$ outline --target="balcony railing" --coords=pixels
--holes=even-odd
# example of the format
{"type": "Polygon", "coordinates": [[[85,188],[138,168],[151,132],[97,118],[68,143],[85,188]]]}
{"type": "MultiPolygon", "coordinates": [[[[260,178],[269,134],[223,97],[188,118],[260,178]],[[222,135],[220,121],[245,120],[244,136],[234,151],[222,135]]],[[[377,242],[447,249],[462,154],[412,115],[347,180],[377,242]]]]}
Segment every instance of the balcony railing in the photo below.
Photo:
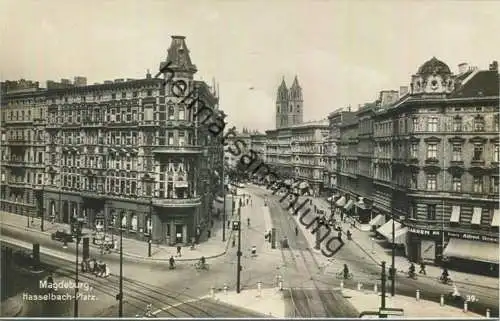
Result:
{"type": "Polygon", "coordinates": [[[439,163],[439,159],[435,157],[430,157],[432,158],[428,158],[425,160],[425,164],[434,165],[439,163]]]}
{"type": "Polygon", "coordinates": [[[483,166],[485,164],[485,160],[481,159],[472,159],[471,162],[471,166],[483,166]]]}
{"type": "Polygon", "coordinates": [[[199,154],[203,153],[204,150],[202,146],[174,146],[168,145],[170,146],[163,146],[155,147],[153,150],[154,153],[171,154],[199,154]]]}
{"type": "Polygon", "coordinates": [[[195,207],[201,205],[201,197],[196,197],[196,198],[174,199],[160,199],[154,198],[152,202],[153,202],[154,205],[164,207],[195,207]]]}

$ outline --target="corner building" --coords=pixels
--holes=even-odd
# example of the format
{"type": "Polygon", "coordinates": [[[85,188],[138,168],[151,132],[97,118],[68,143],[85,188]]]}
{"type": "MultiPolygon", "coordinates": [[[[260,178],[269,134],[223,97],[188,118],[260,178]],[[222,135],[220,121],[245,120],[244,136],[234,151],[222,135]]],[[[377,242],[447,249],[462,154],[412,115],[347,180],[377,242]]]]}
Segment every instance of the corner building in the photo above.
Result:
{"type": "MultiPolygon", "coordinates": [[[[160,67],[170,62],[174,75],[172,81],[164,86],[164,80],[150,77],[149,72],[145,79],[125,81],[121,79],[91,86],[60,85],[31,94],[30,99],[38,101],[39,105],[47,110],[47,118],[41,120],[45,125],[42,156],[44,169],[43,178],[36,177],[36,181],[22,180],[23,185],[40,186],[42,196],[38,206],[45,218],[53,217],[57,222],[69,223],[76,217],[83,218],[87,228],[103,229],[110,233],[117,233],[119,227],[125,228],[125,236],[145,240],[151,232],[153,242],[174,245],[204,240],[211,220],[210,208],[220,182],[217,172],[221,172],[222,146],[220,139],[207,131],[207,126],[212,122],[202,123],[204,117],[196,118],[195,114],[199,105],[196,101],[196,96],[218,115],[218,97],[214,89],[203,82],[192,79],[198,69],[191,61],[184,37],[173,36],[166,60],[160,67]],[[184,97],[194,90],[194,104],[190,105],[191,100],[173,94],[171,84],[177,80],[184,80],[187,85],[184,97]]],[[[12,190],[20,190],[9,179],[2,197],[2,209],[12,211],[12,190]]],[[[3,98],[2,108],[12,109],[11,103],[22,101],[23,96],[6,93],[3,98]]],[[[15,169],[3,167],[7,177],[14,177],[15,169]]],[[[9,139],[7,145],[12,154],[17,150],[9,139]]],[[[9,138],[14,134],[7,128],[9,138]]]]}
{"type": "Polygon", "coordinates": [[[433,58],[421,66],[412,78],[410,92],[376,113],[374,126],[376,145],[375,176],[380,175],[386,179],[387,198],[376,193],[376,199],[387,199],[393,216],[398,223],[397,237],[405,246],[408,257],[413,261],[425,260],[463,269],[487,271],[493,275],[498,275],[499,181],[498,175],[499,149],[498,135],[499,127],[499,79],[497,62],[493,62],[488,70],[480,70],[460,65],[458,74],[454,75],[444,62],[433,58]]]}

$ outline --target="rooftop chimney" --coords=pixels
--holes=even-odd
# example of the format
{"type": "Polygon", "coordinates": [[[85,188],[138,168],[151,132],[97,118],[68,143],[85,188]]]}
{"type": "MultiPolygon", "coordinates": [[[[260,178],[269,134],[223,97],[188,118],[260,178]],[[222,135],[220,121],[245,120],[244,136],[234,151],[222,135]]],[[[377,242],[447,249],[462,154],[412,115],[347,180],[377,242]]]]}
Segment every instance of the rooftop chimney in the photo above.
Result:
{"type": "Polygon", "coordinates": [[[400,86],[399,95],[399,97],[402,97],[406,95],[406,93],[407,95],[409,91],[408,86],[400,86]]]}
{"type": "Polygon", "coordinates": [[[489,66],[489,70],[492,71],[498,71],[498,61],[493,61],[489,66]]]}
{"type": "Polygon", "coordinates": [[[146,79],[151,79],[151,74],[149,69],[147,70],[146,79]]]}
{"type": "Polygon", "coordinates": [[[459,73],[460,74],[462,74],[468,71],[469,71],[469,67],[468,63],[464,63],[466,62],[462,63],[458,65],[459,73]]]}

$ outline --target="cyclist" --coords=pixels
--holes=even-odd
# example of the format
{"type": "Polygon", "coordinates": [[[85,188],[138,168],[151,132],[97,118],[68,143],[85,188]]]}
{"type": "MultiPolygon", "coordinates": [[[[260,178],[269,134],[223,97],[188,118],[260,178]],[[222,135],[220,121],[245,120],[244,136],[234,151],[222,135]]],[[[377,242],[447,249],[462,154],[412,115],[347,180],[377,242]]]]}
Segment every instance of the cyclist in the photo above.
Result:
{"type": "Polygon", "coordinates": [[[449,273],[447,268],[445,267],[444,266],[442,274],[440,279],[441,279],[442,282],[447,283],[449,279],[449,273]]]}
{"type": "Polygon", "coordinates": [[[409,268],[408,276],[411,278],[414,278],[416,274],[415,275],[415,270],[416,270],[415,266],[412,262],[409,268]]]}
{"type": "Polygon", "coordinates": [[[200,259],[199,264],[201,269],[205,268],[206,260],[204,256],[203,255],[200,259]]]}

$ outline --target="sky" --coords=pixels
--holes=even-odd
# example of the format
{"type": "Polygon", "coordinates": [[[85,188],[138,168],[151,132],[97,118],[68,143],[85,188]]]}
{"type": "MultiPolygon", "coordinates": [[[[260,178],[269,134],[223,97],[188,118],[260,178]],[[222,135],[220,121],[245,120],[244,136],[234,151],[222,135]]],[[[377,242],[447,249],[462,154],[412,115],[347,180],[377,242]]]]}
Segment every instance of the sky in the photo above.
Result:
{"type": "Polygon", "coordinates": [[[494,60],[500,60],[500,44],[498,40],[500,1],[360,0],[336,0],[326,1],[304,0],[179,0],[122,0],[118,1],[94,0],[46,0],[42,1],[16,0],[0,0],[0,77],[2,81],[24,79],[39,81],[44,87],[47,80],[85,76],[89,84],[120,78],[144,78],[148,68],[155,75],[161,61],[165,60],[172,35],[184,35],[192,58],[199,70],[195,77],[211,83],[214,77],[220,85],[220,108],[227,112],[230,125],[263,131],[275,128],[276,91],[284,76],[288,87],[296,74],[304,92],[304,121],[322,119],[335,110],[351,105],[355,110],[359,104],[375,101],[380,91],[408,85],[411,77],[423,63],[434,56],[448,64],[454,73],[459,63],[465,62],[485,69],[494,60]]]}

